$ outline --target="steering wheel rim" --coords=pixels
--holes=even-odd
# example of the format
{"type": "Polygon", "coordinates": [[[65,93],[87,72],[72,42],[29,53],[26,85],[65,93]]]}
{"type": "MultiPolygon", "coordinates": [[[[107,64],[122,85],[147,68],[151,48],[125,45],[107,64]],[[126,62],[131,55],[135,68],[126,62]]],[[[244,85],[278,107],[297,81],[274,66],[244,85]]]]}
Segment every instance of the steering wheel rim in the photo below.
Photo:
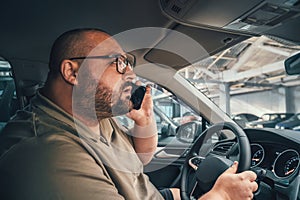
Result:
{"type": "MultiPolygon", "coordinates": [[[[239,161],[238,172],[241,172],[249,169],[251,164],[251,150],[249,141],[243,129],[236,124],[231,122],[222,122],[224,123],[219,123],[212,126],[205,130],[195,141],[186,157],[185,163],[184,163],[182,171],[181,184],[181,199],[184,200],[189,200],[190,198],[188,192],[188,178],[191,168],[189,164],[189,161],[201,147],[204,141],[205,136],[209,133],[214,133],[217,131],[223,130],[227,129],[232,131],[235,135],[236,137],[239,150],[239,161]]],[[[229,164],[225,165],[226,166],[230,166],[229,164]]],[[[203,170],[202,168],[201,171],[203,170]]]]}

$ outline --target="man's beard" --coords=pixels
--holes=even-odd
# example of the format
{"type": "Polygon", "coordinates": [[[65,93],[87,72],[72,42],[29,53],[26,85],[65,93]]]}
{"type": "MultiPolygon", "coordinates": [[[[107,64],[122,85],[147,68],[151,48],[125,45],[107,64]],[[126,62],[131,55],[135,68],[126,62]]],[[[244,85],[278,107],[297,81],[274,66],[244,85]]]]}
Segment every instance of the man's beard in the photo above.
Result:
{"type": "Polygon", "coordinates": [[[130,102],[130,96],[124,92],[125,88],[132,85],[132,83],[126,82],[116,87],[117,89],[113,90],[108,87],[104,84],[86,75],[87,78],[82,81],[80,85],[77,85],[73,92],[73,111],[75,115],[81,119],[86,123],[93,124],[102,119],[111,117],[125,114],[131,111],[132,105],[130,102]]]}
{"type": "Polygon", "coordinates": [[[112,90],[101,83],[99,83],[96,89],[95,98],[95,107],[96,115],[98,119],[108,118],[110,117],[122,115],[127,113],[131,111],[131,105],[129,101],[130,97],[122,97],[122,95],[124,88],[132,84],[127,82],[120,86],[118,91],[112,91],[112,90]]]}

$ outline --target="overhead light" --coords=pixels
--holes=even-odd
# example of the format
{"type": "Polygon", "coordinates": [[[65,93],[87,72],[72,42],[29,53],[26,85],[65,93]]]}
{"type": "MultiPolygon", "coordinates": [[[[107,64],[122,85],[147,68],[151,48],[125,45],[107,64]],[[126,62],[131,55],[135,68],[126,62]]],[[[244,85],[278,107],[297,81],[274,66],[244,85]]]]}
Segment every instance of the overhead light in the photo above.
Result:
{"type": "Polygon", "coordinates": [[[281,79],[286,77],[286,75],[278,75],[280,76],[276,76],[264,79],[269,81],[274,80],[281,79]]]}

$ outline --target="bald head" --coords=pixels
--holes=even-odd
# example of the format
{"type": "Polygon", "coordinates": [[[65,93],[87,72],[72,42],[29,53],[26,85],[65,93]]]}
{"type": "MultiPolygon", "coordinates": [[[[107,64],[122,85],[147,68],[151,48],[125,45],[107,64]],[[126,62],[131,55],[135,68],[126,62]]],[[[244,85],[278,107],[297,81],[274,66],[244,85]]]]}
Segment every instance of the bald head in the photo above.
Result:
{"type": "Polygon", "coordinates": [[[88,55],[90,51],[94,49],[98,45],[99,37],[103,37],[103,40],[110,35],[104,31],[100,29],[89,29],[77,29],[65,32],[56,39],[52,47],[50,55],[49,64],[49,68],[50,74],[54,75],[55,74],[59,74],[60,69],[60,65],[63,60],[68,59],[74,57],[80,57],[88,55]],[[97,42],[96,37],[98,40],[97,42]]]}
{"type": "Polygon", "coordinates": [[[86,56],[100,43],[110,37],[107,33],[99,29],[76,29],[64,33],[57,38],[54,43],[52,47],[49,62],[49,71],[47,79],[44,86],[40,92],[49,99],[56,104],[66,111],[71,114],[72,112],[72,95],[73,87],[76,82],[76,74],[79,68],[81,60],[72,61],[68,58],[77,57],[82,57],[86,56]]]}

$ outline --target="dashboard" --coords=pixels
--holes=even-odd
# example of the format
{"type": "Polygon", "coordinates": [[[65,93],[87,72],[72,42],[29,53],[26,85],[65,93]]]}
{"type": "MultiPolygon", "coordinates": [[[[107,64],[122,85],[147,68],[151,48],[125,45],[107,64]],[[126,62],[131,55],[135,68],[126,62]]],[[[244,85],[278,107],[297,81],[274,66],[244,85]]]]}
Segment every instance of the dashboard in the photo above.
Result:
{"type": "Polygon", "coordinates": [[[260,177],[261,181],[260,186],[260,197],[267,199],[300,199],[299,195],[300,179],[299,171],[300,165],[300,132],[285,130],[269,129],[263,128],[265,129],[245,129],[245,133],[247,134],[251,147],[251,169],[257,172],[263,173],[263,177],[260,177]]]}

